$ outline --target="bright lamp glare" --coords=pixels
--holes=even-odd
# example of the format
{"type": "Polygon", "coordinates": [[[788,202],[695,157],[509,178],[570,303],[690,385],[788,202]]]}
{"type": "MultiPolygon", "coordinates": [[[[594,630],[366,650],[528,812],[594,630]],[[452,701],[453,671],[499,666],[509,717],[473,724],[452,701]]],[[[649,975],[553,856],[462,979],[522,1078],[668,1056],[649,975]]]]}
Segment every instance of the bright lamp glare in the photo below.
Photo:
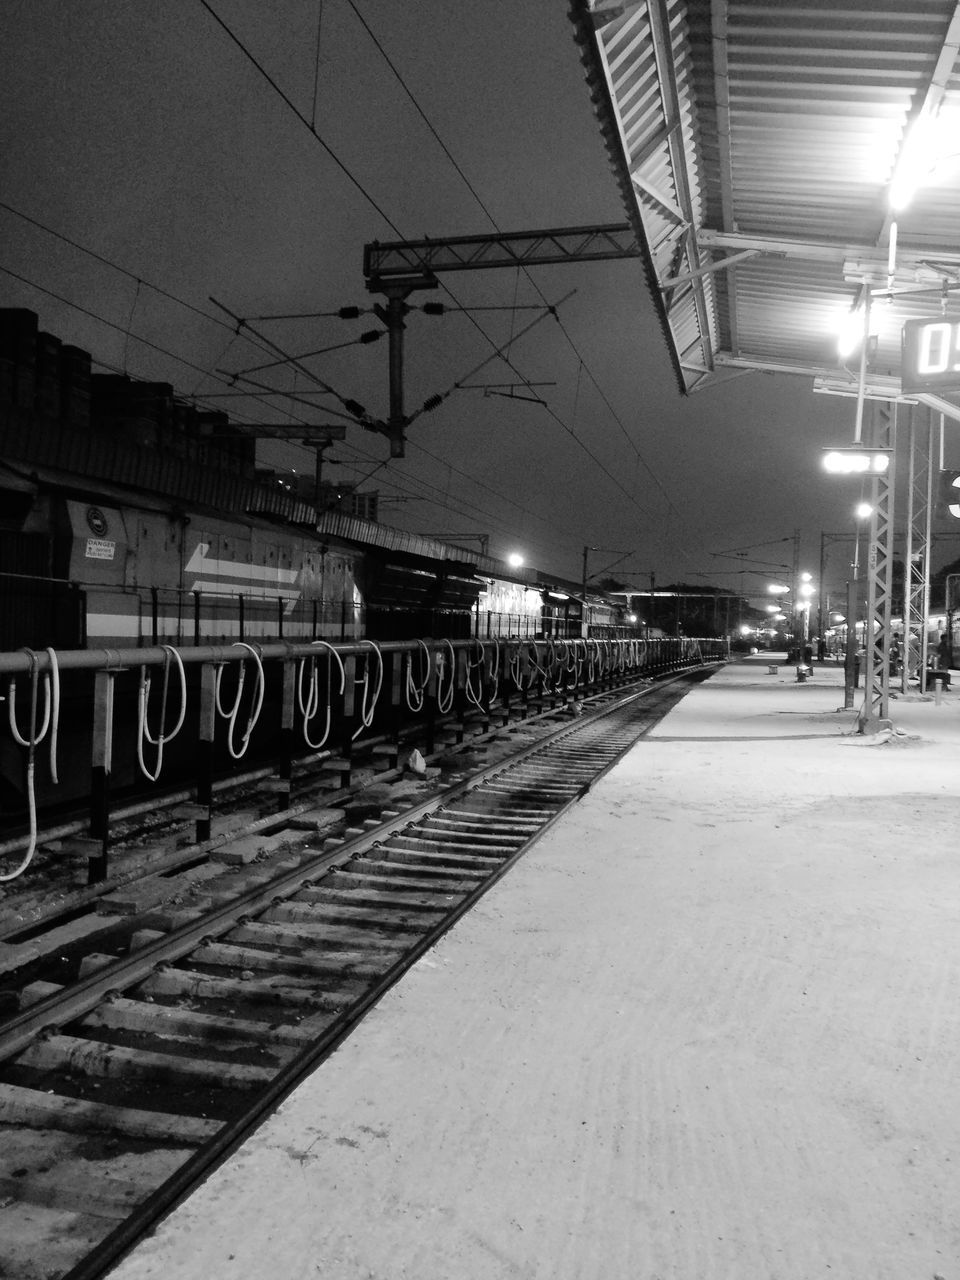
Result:
{"type": "Polygon", "coordinates": [[[844,313],[837,327],[837,346],[839,358],[844,359],[851,355],[860,345],[864,337],[864,311],[861,306],[844,313]]]}
{"type": "Polygon", "coordinates": [[[911,202],[918,188],[927,181],[935,168],[939,158],[945,151],[942,125],[939,119],[930,115],[922,115],[914,123],[905,137],[898,162],[889,187],[888,197],[891,208],[896,211],[902,210],[911,202]]]}
{"type": "Polygon", "coordinates": [[[859,504],[855,509],[855,516],[859,519],[868,519],[873,513],[873,507],[869,504],[865,502],[859,504]]]}
{"type": "Polygon", "coordinates": [[[826,471],[833,474],[883,474],[887,472],[890,462],[890,453],[853,448],[829,450],[824,455],[823,464],[826,471]]]}
{"type": "Polygon", "coordinates": [[[523,556],[517,553],[511,553],[507,559],[507,563],[512,567],[516,568],[520,567],[524,564],[524,560],[523,556]]]}

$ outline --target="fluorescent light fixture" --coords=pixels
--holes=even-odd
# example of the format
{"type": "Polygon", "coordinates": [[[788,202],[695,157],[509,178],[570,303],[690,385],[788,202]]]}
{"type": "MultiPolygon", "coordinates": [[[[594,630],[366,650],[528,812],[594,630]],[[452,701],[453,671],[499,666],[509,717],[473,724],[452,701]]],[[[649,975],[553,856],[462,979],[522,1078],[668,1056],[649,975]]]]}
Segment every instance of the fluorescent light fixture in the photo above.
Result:
{"type": "Polygon", "coordinates": [[[937,117],[930,114],[921,114],[910,127],[904,139],[888,191],[888,198],[891,209],[898,211],[908,207],[918,189],[930,175],[935,167],[941,150],[941,131],[937,117]]]}
{"type": "Polygon", "coordinates": [[[888,471],[892,457],[892,449],[869,449],[863,446],[833,446],[824,451],[823,464],[826,471],[832,474],[882,475],[888,471]]]}
{"type": "Polygon", "coordinates": [[[904,139],[889,187],[888,198],[891,209],[895,211],[903,209],[909,204],[920,187],[934,183],[943,183],[950,180],[950,163],[957,160],[958,112],[942,104],[935,114],[929,111],[922,112],[910,128],[904,139]]]}

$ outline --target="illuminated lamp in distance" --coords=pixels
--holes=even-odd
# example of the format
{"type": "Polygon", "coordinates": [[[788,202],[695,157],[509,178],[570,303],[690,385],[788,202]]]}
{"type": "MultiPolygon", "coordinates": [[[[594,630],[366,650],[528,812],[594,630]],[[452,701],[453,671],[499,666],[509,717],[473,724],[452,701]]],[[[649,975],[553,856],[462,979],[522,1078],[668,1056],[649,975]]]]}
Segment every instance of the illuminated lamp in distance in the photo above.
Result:
{"type": "Polygon", "coordinates": [[[824,450],[823,463],[824,468],[828,473],[844,475],[883,475],[889,470],[893,449],[869,449],[862,446],[853,446],[833,446],[824,450]]]}

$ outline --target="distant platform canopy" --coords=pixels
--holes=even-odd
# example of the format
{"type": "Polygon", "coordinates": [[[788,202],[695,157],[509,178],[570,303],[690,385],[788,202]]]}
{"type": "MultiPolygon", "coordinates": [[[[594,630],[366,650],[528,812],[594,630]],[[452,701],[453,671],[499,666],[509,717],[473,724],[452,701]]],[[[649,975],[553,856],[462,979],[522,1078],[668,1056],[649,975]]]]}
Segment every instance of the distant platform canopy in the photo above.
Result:
{"type": "Polygon", "coordinates": [[[866,351],[864,391],[867,398],[912,399],[960,419],[960,5],[953,0],[781,0],[573,0],[572,14],[594,105],[623,195],[628,218],[644,248],[647,275],[682,392],[693,392],[752,369],[811,376],[819,390],[859,394],[862,349],[866,351]],[[902,348],[904,325],[919,321],[909,340],[902,348]]]}

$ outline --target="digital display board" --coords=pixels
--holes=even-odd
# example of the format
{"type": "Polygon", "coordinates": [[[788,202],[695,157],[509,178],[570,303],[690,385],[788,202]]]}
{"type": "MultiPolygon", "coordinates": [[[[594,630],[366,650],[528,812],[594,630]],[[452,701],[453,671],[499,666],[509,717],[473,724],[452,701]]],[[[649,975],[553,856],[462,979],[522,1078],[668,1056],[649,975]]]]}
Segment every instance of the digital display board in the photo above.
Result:
{"type": "Polygon", "coordinates": [[[902,331],[901,362],[901,389],[904,394],[960,388],[960,316],[941,315],[933,317],[905,322],[902,331]]]}

